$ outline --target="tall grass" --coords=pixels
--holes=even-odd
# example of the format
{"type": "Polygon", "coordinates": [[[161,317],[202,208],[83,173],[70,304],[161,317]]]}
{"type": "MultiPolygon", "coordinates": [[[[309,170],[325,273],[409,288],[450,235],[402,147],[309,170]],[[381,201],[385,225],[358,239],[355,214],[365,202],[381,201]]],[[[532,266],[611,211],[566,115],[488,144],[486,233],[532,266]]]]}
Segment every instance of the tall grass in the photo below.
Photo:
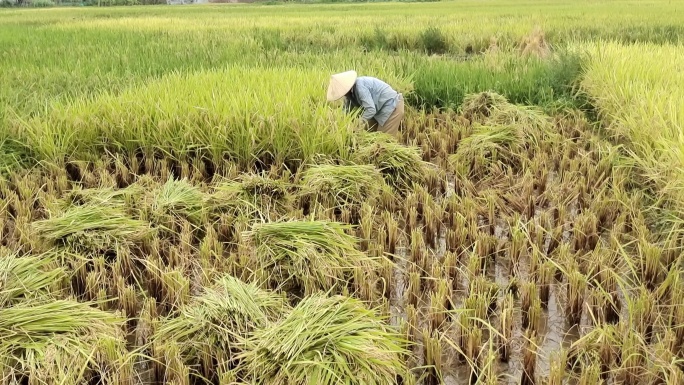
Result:
{"type": "Polygon", "coordinates": [[[601,42],[589,46],[591,59],[587,64],[586,73],[582,82],[583,88],[596,106],[609,131],[618,142],[624,143],[628,152],[644,179],[652,184],[654,197],[675,211],[680,221],[684,218],[684,91],[684,77],[681,72],[684,61],[681,45],[636,44],[627,46],[612,42],[601,42]]]}

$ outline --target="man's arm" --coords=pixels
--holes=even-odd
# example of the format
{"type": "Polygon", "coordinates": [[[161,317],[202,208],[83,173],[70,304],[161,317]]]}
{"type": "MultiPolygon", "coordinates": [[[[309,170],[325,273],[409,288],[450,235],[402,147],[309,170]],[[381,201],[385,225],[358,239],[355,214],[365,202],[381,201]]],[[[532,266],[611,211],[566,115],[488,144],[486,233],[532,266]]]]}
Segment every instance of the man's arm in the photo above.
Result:
{"type": "Polygon", "coordinates": [[[367,121],[373,118],[377,113],[372,97],[368,88],[365,84],[358,84],[356,88],[357,92],[357,98],[363,108],[362,118],[367,121]]]}
{"type": "Polygon", "coordinates": [[[349,97],[345,97],[344,101],[343,108],[345,112],[349,113],[353,111],[355,107],[353,102],[352,101],[349,97]]]}

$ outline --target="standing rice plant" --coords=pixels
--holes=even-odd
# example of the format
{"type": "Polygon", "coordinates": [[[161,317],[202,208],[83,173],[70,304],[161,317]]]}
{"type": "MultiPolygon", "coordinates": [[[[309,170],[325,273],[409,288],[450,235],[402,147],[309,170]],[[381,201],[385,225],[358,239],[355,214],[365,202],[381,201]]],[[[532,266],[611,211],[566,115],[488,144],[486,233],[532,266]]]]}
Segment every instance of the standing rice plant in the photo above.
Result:
{"type": "Polygon", "coordinates": [[[431,384],[439,384],[443,382],[443,370],[444,360],[442,351],[441,334],[435,330],[423,330],[422,337],[425,360],[425,364],[427,367],[426,377],[424,381],[426,385],[431,384]]]}
{"type": "Polygon", "coordinates": [[[565,312],[567,320],[570,325],[579,325],[582,315],[583,304],[585,299],[585,295],[587,284],[587,278],[579,270],[574,270],[568,274],[568,281],[566,289],[567,297],[567,301],[565,309],[565,312]]]}
{"type": "Polygon", "coordinates": [[[358,300],[342,296],[328,296],[322,292],[303,299],[290,313],[273,325],[256,330],[246,344],[246,351],[238,357],[244,360],[249,380],[255,384],[318,384],[322,385],[343,384],[361,384],[376,385],[394,383],[399,377],[407,374],[402,356],[408,353],[403,347],[405,343],[400,334],[389,328],[376,314],[374,310],[369,310],[358,300]]]}
{"type": "Polygon", "coordinates": [[[280,318],[288,309],[286,298],[280,294],[258,288],[255,284],[247,284],[231,276],[223,276],[188,303],[180,307],[177,315],[160,320],[156,330],[150,341],[158,357],[168,356],[168,349],[175,347],[184,364],[190,366],[194,373],[200,373],[208,379],[215,375],[213,365],[233,364],[234,357],[243,352],[245,340],[253,331],[263,329],[280,318]],[[173,341],[173,346],[168,344],[173,341]]]}
{"type": "Polygon", "coordinates": [[[496,336],[500,360],[504,362],[508,362],[511,352],[511,343],[513,336],[513,326],[514,321],[513,317],[514,313],[514,299],[513,294],[507,293],[504,297],[501,307],[501,314],[499,318],[499,329],[496,336]]]}
{"type": "Polygon", "coordinates": [[[520,383],[522,385],[533,385],[537,383],[537,380],[535,375],[535,371],[539,346],[537,344],[537,335],[535,331],[528,331],[525,332],[524,339],[525,339],[523,351],[523,371],[520,383]]]}
{"type": "Polygon", "coordinates": [[[632,330],[628,330],[623,336],[621,349],[620,360],[621,364],[618,373],[619,379],[626,385],[634,385],[639,384],[644,370],[644,362],[647,358],[645,355],[645,350],[643,344],[643,340],[638,333],[632,330]]]}
{"type": "Polygon", "coordinates": [[[306,163],[320,154],[344,158],[348,158],[350,137],[352,133],[352,117],[330,108],[320,97],[323,91],[321,87],[330,74],[322,69],[312,71],[294,67],[284,68],[271,68],[267,65],[259,66],[232,65],[220,69],[192,72],[180,71],[166,74],[152,81],[133,86],[119,92],[105,92],[94,98],[74,100],[57,104],[47,113],[27,119],[17,119],[13,121],[12,129],[31,145],[40,159],[59,160],[68,155],[85,159],[103,151],[133,153],[138,149],[154,150],[180,157],[189,154],[204,154],[215,163],[228,159],[236,161],[244,170],[256,164],[267,166],[289,162],[306,163]]]}
{"type": "Polygon", "coordinates": [[[547,383],[549,385],[563,385],[565,380],[565,370],[568,364],[567,359],[567,354],[565,350],[561,347],[560,351],[556,351],[550,359],[549,376],[548,374],[547,383]]]}
{"type": "Polygon", "coordinates": [[[286,221],[254,224],[250,230],[244,233],[246,240],[254,246],[253,255],[256,270],[266,282],[274,286],[302,292],[306,295],[322,290],[326,291],[334,288],[340,290],[349,284],[355,269],[360,268],[366,274],[377,274],[382,266],[379,259],[367,255],[356,249],[357,239],[345,232],[348,226],[337,222],[303,220],[305,221],[286,221]]]}

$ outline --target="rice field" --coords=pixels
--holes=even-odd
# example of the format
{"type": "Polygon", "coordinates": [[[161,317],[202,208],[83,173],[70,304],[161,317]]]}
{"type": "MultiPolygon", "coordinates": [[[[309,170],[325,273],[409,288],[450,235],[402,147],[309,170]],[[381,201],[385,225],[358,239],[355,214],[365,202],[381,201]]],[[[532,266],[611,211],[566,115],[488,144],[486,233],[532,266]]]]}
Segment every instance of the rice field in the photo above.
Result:
{"type": "Polygon", "coordinates": [[[0,286],[0,384],[174,385],[285,384],[545,384],[684,384],[684,201],[682,192],[681,110],[683,6],[671,1],[494,1],[480,2],[155,6],[100,8],[0,9],[0,286]],[[400,139],[364,131],[355,118],[324,99],[329,74],[349,69],[381,78],[406,95],[407,109],[400,139]]]}

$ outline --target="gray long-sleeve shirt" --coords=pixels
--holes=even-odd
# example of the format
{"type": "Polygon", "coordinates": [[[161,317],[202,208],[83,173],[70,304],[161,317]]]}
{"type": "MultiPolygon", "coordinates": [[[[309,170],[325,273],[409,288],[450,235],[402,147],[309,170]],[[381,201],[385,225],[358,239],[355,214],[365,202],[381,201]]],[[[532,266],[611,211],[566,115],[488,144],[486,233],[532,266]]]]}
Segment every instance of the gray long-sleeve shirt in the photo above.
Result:
{"type": "Polygon", "coordinates": [[[363,108],[362,118],[366,120],[375,119],[381,127],[383,126],[396,107],[400,95],[386,83],[376,78],[370,77],[358,77],[350,95],[348,95],[345,101],[344,106],[347,111],[360,107],[363,108]]]}

